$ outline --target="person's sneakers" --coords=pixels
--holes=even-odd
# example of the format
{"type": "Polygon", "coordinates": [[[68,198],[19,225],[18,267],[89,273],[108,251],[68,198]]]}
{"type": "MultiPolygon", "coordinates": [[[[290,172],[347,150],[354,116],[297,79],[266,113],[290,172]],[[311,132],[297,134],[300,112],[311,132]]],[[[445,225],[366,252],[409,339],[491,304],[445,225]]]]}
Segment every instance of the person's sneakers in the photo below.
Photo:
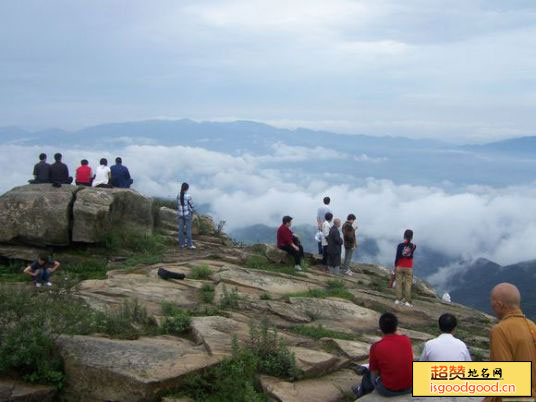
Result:
{"type": "Polygon", "coordinates": [[[404,305],[407,307],[413,307],[413,304],[412,304],[408,302],[407,301],[404,305]]]}
{"type": "Polygon", "coordinates": [[[351,270],[347,270],[343,273],[348,276],[353,276],[353,274],[351,270]]]}
{"type": "Polygon", "coordinates": [[[366,373],[368,369],[366,366],[355,364],[350,367],[357,375],[362,376],[366,373]]]}
{"type": "Polygon", "coordinates": [[[355,396],[357,399],[363,396],[362,388],[361,385],[356,385],[352,386],[352,391],[355,396]]]}
{"type": "Polygon", "coordinates": [[[296,272],[301,272],[302,270],[301,266],[299,265],[295,265],[295,267],[294,267],[296,272]]]}
{"type": "Polygon", "coordinates": [[[41,287],[41,283],[37,283],[36,281],[35,286],[36,288],[40,288],[41,287]]]}
{"type": "Polygon", "coordinates": [[[400,305],[402,303],[398,300],[399,299],[395,300],[394,304],[396,305],[400,305]]]}
{"type": "Polygon", "coordinates": [[[47,282],[46,285],[47,287],[51,287],[52,285],[52,283],[51,282],[47,282]]]}
{"type": "Polygon", "coordinates": [[[189,249],[193,250],[196,249],[196,246],[192,245],[188,247],[190,248],[189,249]]]}

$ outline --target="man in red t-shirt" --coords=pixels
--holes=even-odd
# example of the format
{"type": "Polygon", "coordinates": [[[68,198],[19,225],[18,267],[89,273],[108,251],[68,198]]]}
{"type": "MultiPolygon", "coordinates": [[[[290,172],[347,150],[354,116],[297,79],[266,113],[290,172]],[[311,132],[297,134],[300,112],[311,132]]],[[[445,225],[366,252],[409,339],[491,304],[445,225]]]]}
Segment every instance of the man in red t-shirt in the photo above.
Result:
{"type": "Polygon", "coordinates": [[[277,247],[282,250],[293,256],[295,260],[295,271],[302,271],[301,264],[301,260],[304,254],[303,249],[298,239],[293,234],[290,228],[293,218],[289,216],[284,216],[282,220],[282,225],[278,228],[277,235],[277,247]]]}
{"type": "Polygon", "coordinates": [[[353,388],[354,392],[358,398],[375,390],[381,395],[385,397],[390,397],[412,393],[412,371],[413,353],[410,339],[406,336],[397,333],[398,319],[394,314],[387,312],[380,317],[379,324],[381,330],[384,335],[382,339],[371,346],[369,356],[369,367],[361,366],[358,369],[363,376],[361,385],[353,388]]]}
{"type": "Polygon", "coordinates": [[[88,166],[88,162],[85,158],[81,162],[81,166],[77,168],[76,173],[76,179],[75,181],[76,185],[91,186],[92,180],[93,180],[93,176],[92,169],[88,166]]]}

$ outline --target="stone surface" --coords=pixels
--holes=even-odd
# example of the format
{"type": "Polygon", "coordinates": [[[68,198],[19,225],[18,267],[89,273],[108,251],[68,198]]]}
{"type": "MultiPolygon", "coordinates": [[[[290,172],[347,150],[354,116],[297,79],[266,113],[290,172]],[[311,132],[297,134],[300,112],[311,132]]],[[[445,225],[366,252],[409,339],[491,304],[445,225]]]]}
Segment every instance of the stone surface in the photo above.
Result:
{"type": "Polygon", "coordinates": [[[387,398],[380,395],[375,392],[364,396],[356,400],[356,402],[360,402],[364,401],[371,402],[381,401],[400,402],[408,401],[415,402],[461,402],[481,401],[484,399],[481,397],[416,397],[412,397],[411,394],[402,396],[395,397],[391,397],[387,398]]]}
{"type": "Polygon", "coordinates": [[[74,394],[82,401],[127,401],[132,402],[157,400],[162,394],[179,385],[183,376],[220,362],[223,356],[210,356],[202,345],[197,346],[184,339],[169,337],[141,338],[133,341],[117,340],[85,336],[76,336],[72,337],[61,337],[57,342],[65,364],[67,395],[74,394]]]}
{"type": "Polygon", "coordinates": [[[46,251],[46,249],[42,248],[29,247],[17,245],[0,244],[0,256],[10,259],[22,260],[27,261],[31,261],[35,260],[39,253],[46,251]]]}
{"type": "Polygon", "coordinates": [[[105,241],[107,235],[111,232],[126,233],[134,231],[143,234],[151,234],[153,229],[152,199],[145,197],[133,190],[128,189],[84,188],[77,193],[73,208],[73,223],[72,240],[76,242],[97,243],[105,241]]]}
{"type": "Polygon", "coordinates": [[[30,384],[19,381],[8,379],[7,378],[3,379],[0,378],[0,402],[49,402],[53,401],[56,395],[56,390],[54,387],[50,386],[34,384],[30,384]]]}
{"type": "Polygon", "coordinates": [[[197,343],[204,344],[210,354],[226,354],[230,355],[232,351],[232,340],[235,335],[239,341],[243,341],[249,339],[249,326],[245,324],[226,317],[216,316],[209,316],[207,317],[193,317],[191,324],[193,336],[197,343]]]}
{"type": "Polygon", "coordinates": [[[65,184],[57,189],[50,184],[33,184],[14,188],[0,197],[0,243],[28,244],[34,246],[65,246],[70,244],[70,223],[71,207],[77,187],[65,184]]]}
{"type": "Polygon", "coordinates": [[[351,359],[356,361],[367,360],[369,356],[370,344],[364,342],[343,340],[330,338],[322,338],[321,341],[325,344],[333,347],[341,353],[351,359]]]}
{"type": "Polygon", "coordinates": [[[338,402],[344,399],[345,395],[351,394],[351,387],[361,381],[361,377],[357,376],[352,370],[344,369],[320,378],[310,379],[299,381],[292,383],[277,378],[265,376],[261,376],[261,385],[267,394],[278,401],[289,402],[338,402]]]}
{"type": "Polygon", "coordinates": [[[276,263],[286,264],[290,265],[294,265],[294,259],[286,252],[280,249],[273,245],[266,245],[266,248],[263,254],[267,257],[269,261],[276,263]]]}
{"type": "Polygon", "coordinates": [[[329,353],[312,349],[297,346],[289,347],[289,351],[295,354],[296,364],[297,368],[302,371],[304,376],[308,378],[322,376],[334,371],[341,367],[341,365],[347,362],[347,359],[338,357],[329,353]]]}

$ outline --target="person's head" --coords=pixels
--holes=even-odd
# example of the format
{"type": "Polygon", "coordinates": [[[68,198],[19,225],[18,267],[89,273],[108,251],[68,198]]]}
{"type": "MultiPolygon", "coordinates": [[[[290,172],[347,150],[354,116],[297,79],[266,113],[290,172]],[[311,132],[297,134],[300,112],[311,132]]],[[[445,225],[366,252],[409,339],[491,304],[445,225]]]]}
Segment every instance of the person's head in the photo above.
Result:
{"type": "Polygon", "coordinates": [[[325,197],[323,198],[323,202],[325,205],[329,205],[330,203],[330,197],[325,197]]]}
{"type": "Polygon", "coordinates": [[[383,334],[394,334],[397,330],[398,324],[398,320],[396,316],[392,313],[388,312],[382,314],[379,320],[379,326],[383,334]]]}
{"type": "Polygon", "coordinates": [[[62,158],[62,154],[60,153],[56,153],[54,156],[55,161],[57,162],[61,162],[62,158]]]}
{"type": "Polygon", "coordinates": [[[409,229],[406,229],[404,233],[404,240],[411,241],[413,238],[413,231],[409,229]]]}
{"type": "Polygon", "coordinates": [[[330,212],[329,212],[325,214],[325,219],[327,222],[331,222],[333,218],[333,214],[330,212]]]}
{"type": "Polygon", "coordinates": [[[105,158],[101,158],[99,163],[100,163],[101,166],[107,166],[107,159],[105,158]]]}
{"type": "Polygon", "coordinates": [[[353,214],[349,214],[347,217],[347,221],[352,222],[352,223],[356,220],[356,216],[353,214]]]}
{"type": "Polygon", "coordinates": [[[122,164],[122,158],[120,157],[116,157],[115,161],[117,165],[118,164],[122,164]]]}
{"type": "Polygon", "coordinates": [[[37,259],[38,263],[42,265],[46,263],[47,262],[49,258],[48,254],[43,252],[44,253],[39,253],[37,259]]]}
{"type": "Polygon", "coordinates": [[[292,222],[292,220],[293,218],[289,216],[284,216],[282,219],[283,226],[284,224],[285,226],[290,227],[292,222]]]}
{"type": "Polygon", "coordinates": [[[520,309],[521,297],[519,290],[514,284],[504,282],[499,284],[494,287],[491,293],[491,306],[496,316],[500,319],[510,313],[520,309]]]}
{"type": "Polygon", "coordinates": [[[457,321],[456,317],[452,314],[448,313],[442,314],[439,318],[438,322],[440,330],[443,333],[449,333],[447,334],[453,333],[457,325],[457,321]]]}
{"type": "Polygon", "coordinates": [[[86,159],[82,159],[81,161],[81,165],[83,166],[87,166],[88,165],[88,161],[86,159]]]}
{"type": "Polygon", "coordinates": [[[341,220],[339,218],[335,218],[334,221],[334,226],[336,227],[340,227],[341,225],[341,220]]]}
{"type": "Polygon", "coordinates": [[[185,182],[183,182],[181,186],[181,188],[180,192],[183,193],[187,192],[189,189],[189,184],[185,182]]]}
{"type": "Polygon", "coordinates": [[[47,157],[48,156],[44,153],[41,153],[39,156],[39,160],[42,161],[46,161],[47,157]]]}

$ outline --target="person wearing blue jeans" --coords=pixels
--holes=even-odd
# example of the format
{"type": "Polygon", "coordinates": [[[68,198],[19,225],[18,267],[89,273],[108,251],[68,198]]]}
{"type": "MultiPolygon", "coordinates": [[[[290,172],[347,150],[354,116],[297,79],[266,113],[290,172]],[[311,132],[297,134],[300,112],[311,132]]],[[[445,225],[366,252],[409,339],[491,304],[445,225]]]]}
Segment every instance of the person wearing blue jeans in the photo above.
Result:
{"type": "Polygon", "coordinates": [[[31,276],[34,282],[36,287],[41,287],[43,284],[47,286],[52,286],[50,280],[50,276],[61,264],[57,261],[53,261],[49,259],[48,255],[43,253],[38,256],[37,260],[32,263],[32,264],[25,268],[24,273],[31,276]]]}
{"type": "Polygon", "coordinates": [[[188,192],[189,187],[188,183],[182,183],[180,192],[177,198],[178,230],[179,228],[178,239],[180,247],[187,247],[190,249],[196,249],[192,242],[192,224],[194,209],[192,199],[188,192]],[[186,228],[186,239],[184,234],[186,228]]]}

